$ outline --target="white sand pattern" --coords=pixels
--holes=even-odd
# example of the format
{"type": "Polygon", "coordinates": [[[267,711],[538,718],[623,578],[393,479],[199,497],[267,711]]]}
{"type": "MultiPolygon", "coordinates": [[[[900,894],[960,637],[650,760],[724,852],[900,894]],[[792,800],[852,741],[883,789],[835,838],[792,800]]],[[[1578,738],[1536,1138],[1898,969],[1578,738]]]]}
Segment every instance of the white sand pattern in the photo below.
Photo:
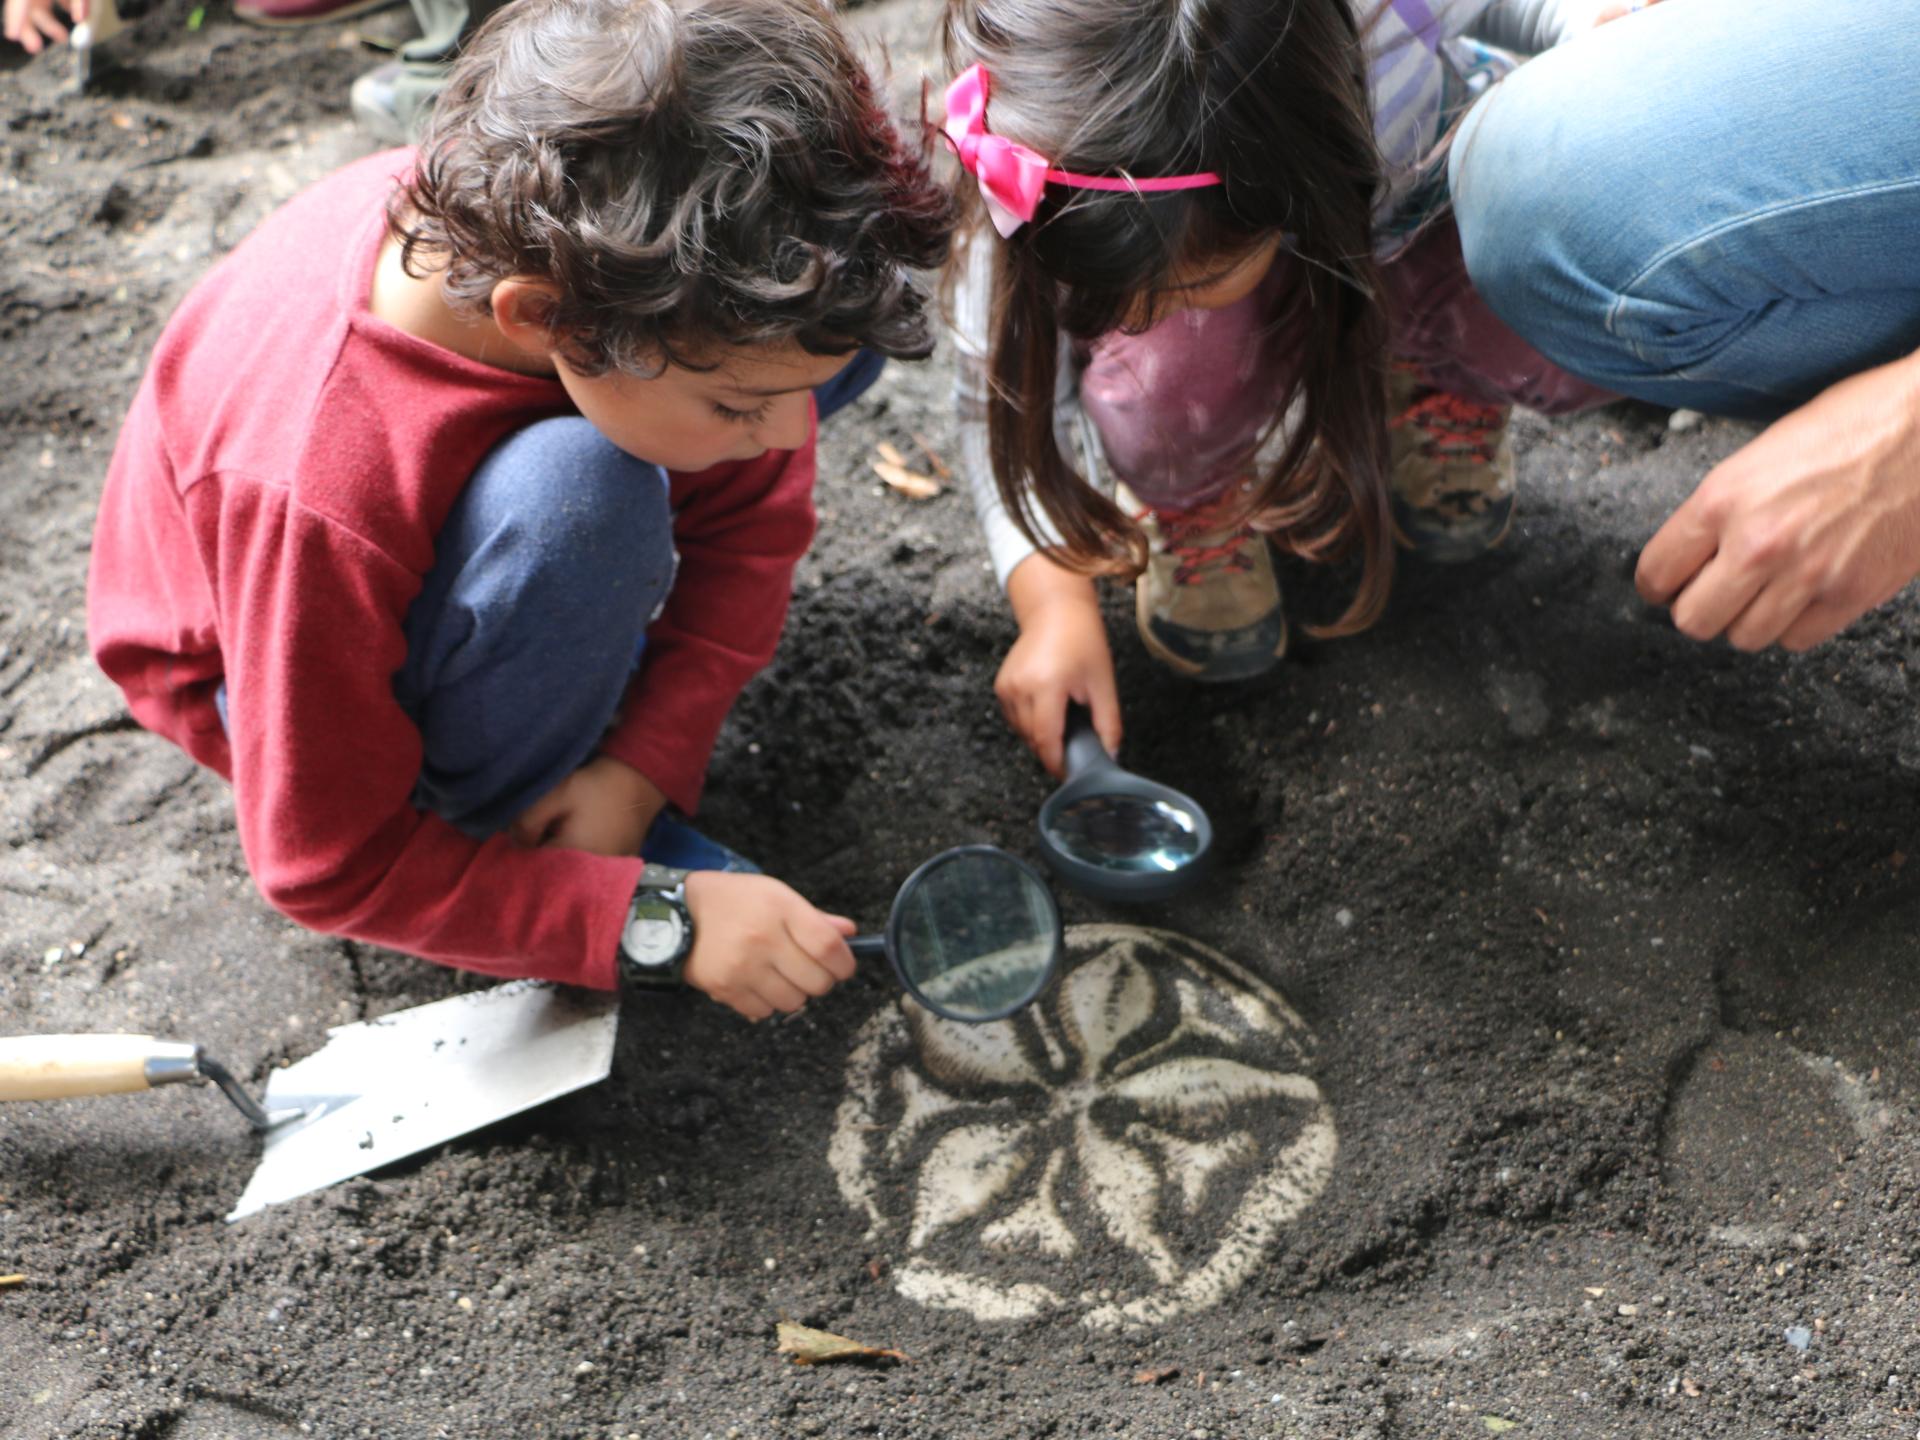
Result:
{"type": "Polygon", "coordinates": [[[1312,1036],[1281,996],[1238,965],[1171,931],[1084,925],[1068,931],[1070,968],[1052,993],[1020,1015],[978,1027],[941,1020],[906,999],[880,1012],[863,1028],[852,1054],[828,1156],[846,1200],[866,1216],[875,1239],[894,1234],[907,1253],[893,1271],[899,1292],[927,1305],[965,1310],[986,1321],[1068,1311],[1094,1329],[1136,1329],[1208,1307],[1239,1287],[1272,1250],[1284,1227],[1319,1195],[1330,1178],[1338,1147],[1331,1110],[1304,1068],[1312,1036]]]}

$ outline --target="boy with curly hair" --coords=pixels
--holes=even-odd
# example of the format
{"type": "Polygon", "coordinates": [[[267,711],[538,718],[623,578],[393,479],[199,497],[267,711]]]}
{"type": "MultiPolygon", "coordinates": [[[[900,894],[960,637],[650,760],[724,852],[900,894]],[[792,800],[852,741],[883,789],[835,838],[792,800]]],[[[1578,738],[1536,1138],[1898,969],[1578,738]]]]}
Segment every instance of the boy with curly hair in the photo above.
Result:
{"type": "Polygon", "coordinates": [[[797,561],[812,537],[815,417],[869,384],[882,356],[922,359],[932,347],[929,308],[911,275],[944,259],[949,205],[881,112],[867,74],[818,0],[520,0],[492,19],[459,64],[421,146],[351,164],[286,205],[204,279],[168,323],[117,444],[97,525],[89,591],[90,641],[138,720],[231,781],[247,864],[267,901],[304,925],[500,976],[692,984],[752,1019],[795,1008],[852,973],[848,920],[821,913],[773,878],[724,870],[729,855],[663,812],[694,809],[717,730],[746,680],[772,658],[797,561]]]}

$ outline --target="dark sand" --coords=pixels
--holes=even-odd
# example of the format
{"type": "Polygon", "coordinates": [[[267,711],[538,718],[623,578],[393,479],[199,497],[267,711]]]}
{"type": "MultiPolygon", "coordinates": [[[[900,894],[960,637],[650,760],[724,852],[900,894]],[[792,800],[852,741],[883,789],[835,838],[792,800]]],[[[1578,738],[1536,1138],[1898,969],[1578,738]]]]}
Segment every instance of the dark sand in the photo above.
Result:
{"type": "MultiPolygon", "coordinates": [[[[1519,421],[1524,516],[1506,548],[1472,568],[1405,574],[1389,619],[1362,639],[1310,647],[1267,683],[1224,692],[1167,683],[1133,644],[1123,596],[1110,611],[1129,698],[1128,763],[1199,796],[1220,823],[1225,864],[1206,893],[1145,917],[1219,949],[1286,994],[1318,1035],[1313,1068],[1342,1140],[1333,1179],[1244,1286],[1213,1308],[1131,1334],[1090,1332],[1070,1314],[1008,1323],[923,1307],[895,1292],[900,1233],[869,1239],[826,1163],[849,1047],[893,992],[875,971],[790,1022],[751,1028],[698,996],[630,1005],[612,1082],[408,1164],[227,1227],[255,1145],[218,1096],[197,1090],[0,1110],[0,1270],[29,1277],[0,1295],[0,1433],[9,1437],[554,1436],[1280,1436],[1319,1440],[1488,1436],[1914,1436],[1920,1259],[1915,808],[1920,782],[1909,597],[1804,660],[1695,647],[1638,606],[1628,568],[1655,523],[1746,431],[1625,407],[1566,424],[1519,421]],[[906,1366],[797,1370],[772,1353],[782,1316],[906,1351],[906,1366]]],[[[335,27],[272,36],[163,0],[89,99],[61,97],[65,59],[0,58],[0,365],[0,1030],[133,1030],[201,1041],[251,1082],[317,1046],[326,1026],[454,993],[471,981],[400,956],[300,932],[267,909],[249,886],[223,785],[132,725],[85,651],[83,587],[91,515],[117,424],[162,319],[190,282],[277,202],[364,148],[345,118],[346,84],[374,60],[335,27]]],[[[900,877],[945,844],[991,839],[1023,852],[1048,781],[1000,724],[989,681],[1010,634],[962,495],[913,504],[880,490],[864,465],[876,441],[951,443],[945,363],[895,370],[825,440],[819,545],[802,569],[785,646],[723,735],[704,823],[824,904],[877,924],[900,877]]],[[[893,33],[905,75],[930,7],[901,0],[863,13],[893,33]]],[[[1131,1284],[1124,1249],[1086,1252],[1087,1284],[1131,1284]]],[[[1300,582],[1298,611],[1330,613],[1339,592],[1300,582]]],[[[359,22],[367,33],[405,34],[403,11],[359,22]]],[[[1070,920],[1125,918],[1073,901],[1070,920]]]]}

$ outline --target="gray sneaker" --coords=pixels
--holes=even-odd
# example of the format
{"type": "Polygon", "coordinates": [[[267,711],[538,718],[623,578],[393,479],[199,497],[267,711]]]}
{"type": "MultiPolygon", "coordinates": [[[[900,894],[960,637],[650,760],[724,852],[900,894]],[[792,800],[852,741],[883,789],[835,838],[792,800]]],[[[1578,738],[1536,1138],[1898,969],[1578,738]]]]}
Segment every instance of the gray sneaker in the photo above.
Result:
{"type": "Polygon", "coordinates": [[[445,83],[448,68],[444,65],[411,64],[396,58],[359,77],[350,88],[350,105],[356,122],[375,139],[392,146],[417,142],[432,106],[445,83]]]}

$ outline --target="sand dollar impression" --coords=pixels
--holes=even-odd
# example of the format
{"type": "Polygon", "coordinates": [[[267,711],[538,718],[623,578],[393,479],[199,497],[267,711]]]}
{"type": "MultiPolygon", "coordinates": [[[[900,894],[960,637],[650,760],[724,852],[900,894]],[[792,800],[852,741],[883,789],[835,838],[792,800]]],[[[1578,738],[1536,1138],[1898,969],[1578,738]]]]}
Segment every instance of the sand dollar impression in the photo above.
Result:
{"type": "Polygon", "coordinates": [[[1012,1019],[975,1027],[941,1020],[907,999],[876,1014],[856,1037],[828,1154],[844,1198],[868,1218],[871,1234],[905,1246],[893,1274],[898,1292],[927,1305],[968,1311],[981,1319],[1016,1319],[1063,1311],[1098,1329],[1138,1329],[1206,1308],[1237,1289],[1269,1253],[1284,1226],[1315,1200],[1330,1178],[1339,1145],[1331,1109],[1304,1068],[1313,1037],[1282,996],[1235,963],[1192,940],[1164,930],[1102,925],[1069,928],[1067,973],[1048,996],[1012,1019]]]}

